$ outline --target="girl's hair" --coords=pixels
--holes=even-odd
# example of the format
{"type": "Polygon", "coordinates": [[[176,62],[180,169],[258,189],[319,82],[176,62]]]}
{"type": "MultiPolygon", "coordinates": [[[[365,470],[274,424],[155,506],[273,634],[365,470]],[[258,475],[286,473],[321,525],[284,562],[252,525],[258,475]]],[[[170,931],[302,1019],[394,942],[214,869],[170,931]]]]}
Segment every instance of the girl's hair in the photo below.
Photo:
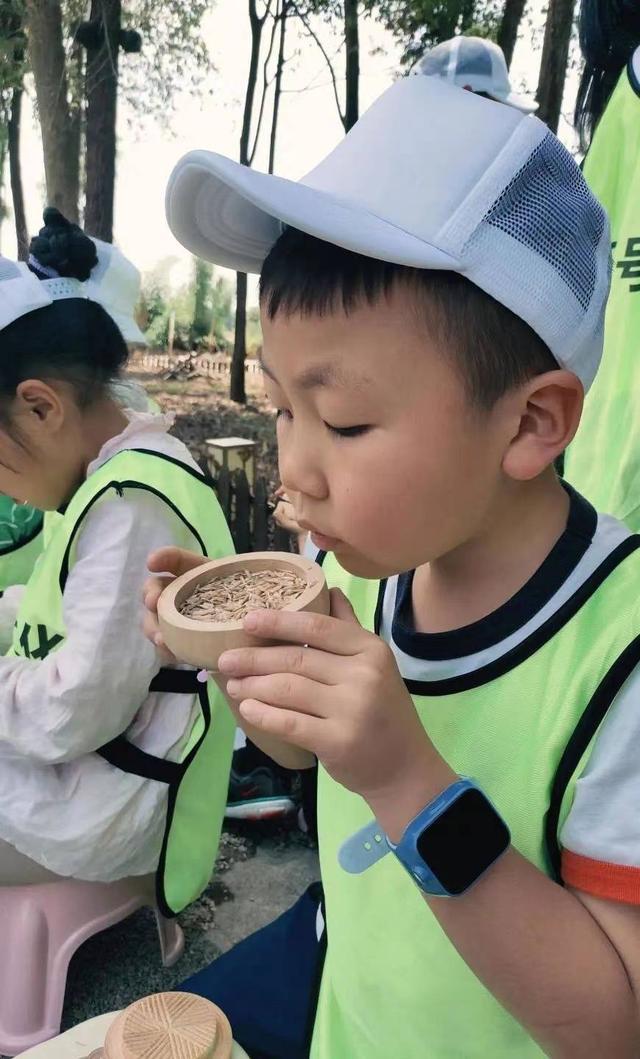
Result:
{"type": "Polygon", "coordinates": [[[587,150],[594,132],[624,67],[640,42],[640,3],[636,0],[582,0],[579,21],[579,38],[585,64],[579,87],[574,118],[580,137],[582,149],[587,150]]]}
{"type": "MultiPolygon", "coordinates": [[[[104,394],[111,380],[119,375],[128,358],[128,348],[119,329],[109,314],[97,303],[81,298],[71,298],[58,301],[20,317],[0,332],[0,412],[7,407],[21,382],[31,378],[54,379],[73,384],[79,406],[86,407],[104,394]]],[[[70,223],[53,207],[44,211],[44,226],[30,244],[29,268],[41,279],[63,276],[86,281],[98,261],[95,243],[77,226],[70,223]]]]}

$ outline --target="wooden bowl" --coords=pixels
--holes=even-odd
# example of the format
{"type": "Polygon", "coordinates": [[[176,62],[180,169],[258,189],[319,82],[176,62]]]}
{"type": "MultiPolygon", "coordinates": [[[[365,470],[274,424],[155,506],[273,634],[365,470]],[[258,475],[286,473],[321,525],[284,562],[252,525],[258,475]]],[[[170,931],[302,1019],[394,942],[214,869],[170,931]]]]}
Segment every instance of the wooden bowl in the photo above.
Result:
{"type": "Polygon", "coordinates": [[[224,1013],[215,1005],[202,997],[180,992],[165,992],[144,998],[134,1003],[118,1016],[107,1031],[103,1052],[105,1059],[213,1059],[232,1059],[232,1034],[230,1025],[224,1013]]]}
{"type": "Polygon", "coordinates": [[[158,620],[165,643],[178,660],[215,672],[221,654],[232,648],[256,645],[264,646],[275,642],[252,636],[245,631],[241,621],[227,622],[209,622],[186,617],[180,613],[180,607],[199,585],[217,578],[228,576],[241,571],[258,572],[262,570],[288,570],[306,579],[307,587],[300,596],[280,609],[291,612],[311,612],[328,614],[330,609],[329,593],[321,566],[307,558],[289,553],[269,552],[256,552],[208,562],[176,579],[163,591],[158,603],[158,620]]]}

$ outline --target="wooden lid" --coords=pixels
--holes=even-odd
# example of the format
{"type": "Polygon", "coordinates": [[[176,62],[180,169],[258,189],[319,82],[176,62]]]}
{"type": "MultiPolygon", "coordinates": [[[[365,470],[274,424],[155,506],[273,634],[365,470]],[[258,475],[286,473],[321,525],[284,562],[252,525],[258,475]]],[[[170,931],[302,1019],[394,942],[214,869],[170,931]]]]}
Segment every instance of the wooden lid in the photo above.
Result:
{"type": "Polygon", "coordinates": [[[224,1013],[215,1005],[203,998],[182,992],[166,992],[146,997],[134,1003],[118,1016],[107,1032],[104,1049],[105,1059],[231,1059],[232,1037],[230,1025],[224,1013]]]}

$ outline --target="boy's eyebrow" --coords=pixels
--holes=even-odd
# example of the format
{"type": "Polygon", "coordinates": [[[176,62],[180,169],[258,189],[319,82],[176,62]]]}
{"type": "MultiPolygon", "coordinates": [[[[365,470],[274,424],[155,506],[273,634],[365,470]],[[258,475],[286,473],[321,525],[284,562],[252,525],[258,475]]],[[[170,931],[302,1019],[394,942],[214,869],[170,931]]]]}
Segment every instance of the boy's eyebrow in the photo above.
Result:
{"type": "MultiPolygon", "coordinates": [[[[333,386],[344,386],[348,384],[356,384],[368,381],[368,379],[352,376],[346,373],[338,366],[328,363],[311,367],[301,372],[294,382],[295,386],[303,390],[309,390],[322,387],[333,386]]],[[[258,358],[261,369],[265,375],[278,385],[278,379],[265,361],[263,355],[259,354],[258,358]]]]}

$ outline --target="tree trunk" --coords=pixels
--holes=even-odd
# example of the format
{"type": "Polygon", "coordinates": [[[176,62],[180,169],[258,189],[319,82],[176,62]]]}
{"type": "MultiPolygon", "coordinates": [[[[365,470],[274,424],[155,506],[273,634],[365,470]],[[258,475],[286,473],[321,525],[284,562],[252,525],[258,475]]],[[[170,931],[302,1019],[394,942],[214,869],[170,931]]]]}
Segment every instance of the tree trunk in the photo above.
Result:
{"type": "Polygon", "coordinates": [[[236,301],[234,347],[231,367],[230,388],[230,399],[239,403],[246,404],[245,371],[246,349],[246,316],[247,294],[247,274],[239,272],[236,275],[236,301]]]}
{"type": "Polygon", "coordinates": [[[507,67],[510,67],[517,39],[519,28],[524,12],[527,0],[506,0],[498,34],[497,41],[505,56],[507,67]]]}
{"type": "Polygon", "coordinates": [[[567,69],[569,48],[575,4],[576,0],[549,0],[539,80],[536,99],[539,105],[537,115],[555,133],[558,128],[567,69]]]}
{"type": "Polygon", "coordinates": [[[78,222],[79,176],[79,157],[73,150],[73,135],[69,110],[60,0],[26,0],[29,34],[29,51],[35,82],[43,145],[48,205],[56,206],[70,221],[78,222]]]}
{"type": "Polygon", "coordinates": [[[86,191],[85,228],[87,233],[106,242],[113,242],[113,225],[117,142],[116,137],[119,41],[122,13],[121,0],[92,0],[91,21],[100,21],[102,28],[99,46],[87,50],[86,96],[87,100],[86,125],[86,191]]]}
{"type": "Polygon", "coordinates": [[[278,54],[274,86],[274,94],[270,141],[268,172],[273,174],[275,165],[275,152],[278,121],[282,87],[282,80],[285,61],[284,54],[288,12],[290,0],[282,0],[282,8],[280,14],[280,30],[278,54]]]}
{"type": "Polygon", "coordinates": [[[346,102],[344,124],[346,133],[357,122],[359,115],[359,47],[358,0],[345,0],[344,6],[345,24],[346,68],[346,102]]]}
{"type": "Polygon", "coordinates": [[[21,170],[20,151],[20,134],[23,88],[21,84],[13,89],[11,107],[11,113],[8,128],[8,142],[10,177],[18,255],[18,259],[23,261],[27,260],[29,252],[29,239],[26,220],[21,170]]]}
{"type": "MultiPolygon", "coordinates": [[[[243,273],[236,273],[236,299],[235,332],[230,381],[230,399],[239,403],[246,404],[245,373],[246,345],[246,322],[247,276],[243,273]]],[[[257,15],[256,0],[248,0],[248,7],[251,35],[251,46],[250,63],[246,89],[242,128],[240,139],[240,162],[245,165],[250,165],[249,147],[253,110],[259,63],[261,38],[264,20],[257,15]]]]}

